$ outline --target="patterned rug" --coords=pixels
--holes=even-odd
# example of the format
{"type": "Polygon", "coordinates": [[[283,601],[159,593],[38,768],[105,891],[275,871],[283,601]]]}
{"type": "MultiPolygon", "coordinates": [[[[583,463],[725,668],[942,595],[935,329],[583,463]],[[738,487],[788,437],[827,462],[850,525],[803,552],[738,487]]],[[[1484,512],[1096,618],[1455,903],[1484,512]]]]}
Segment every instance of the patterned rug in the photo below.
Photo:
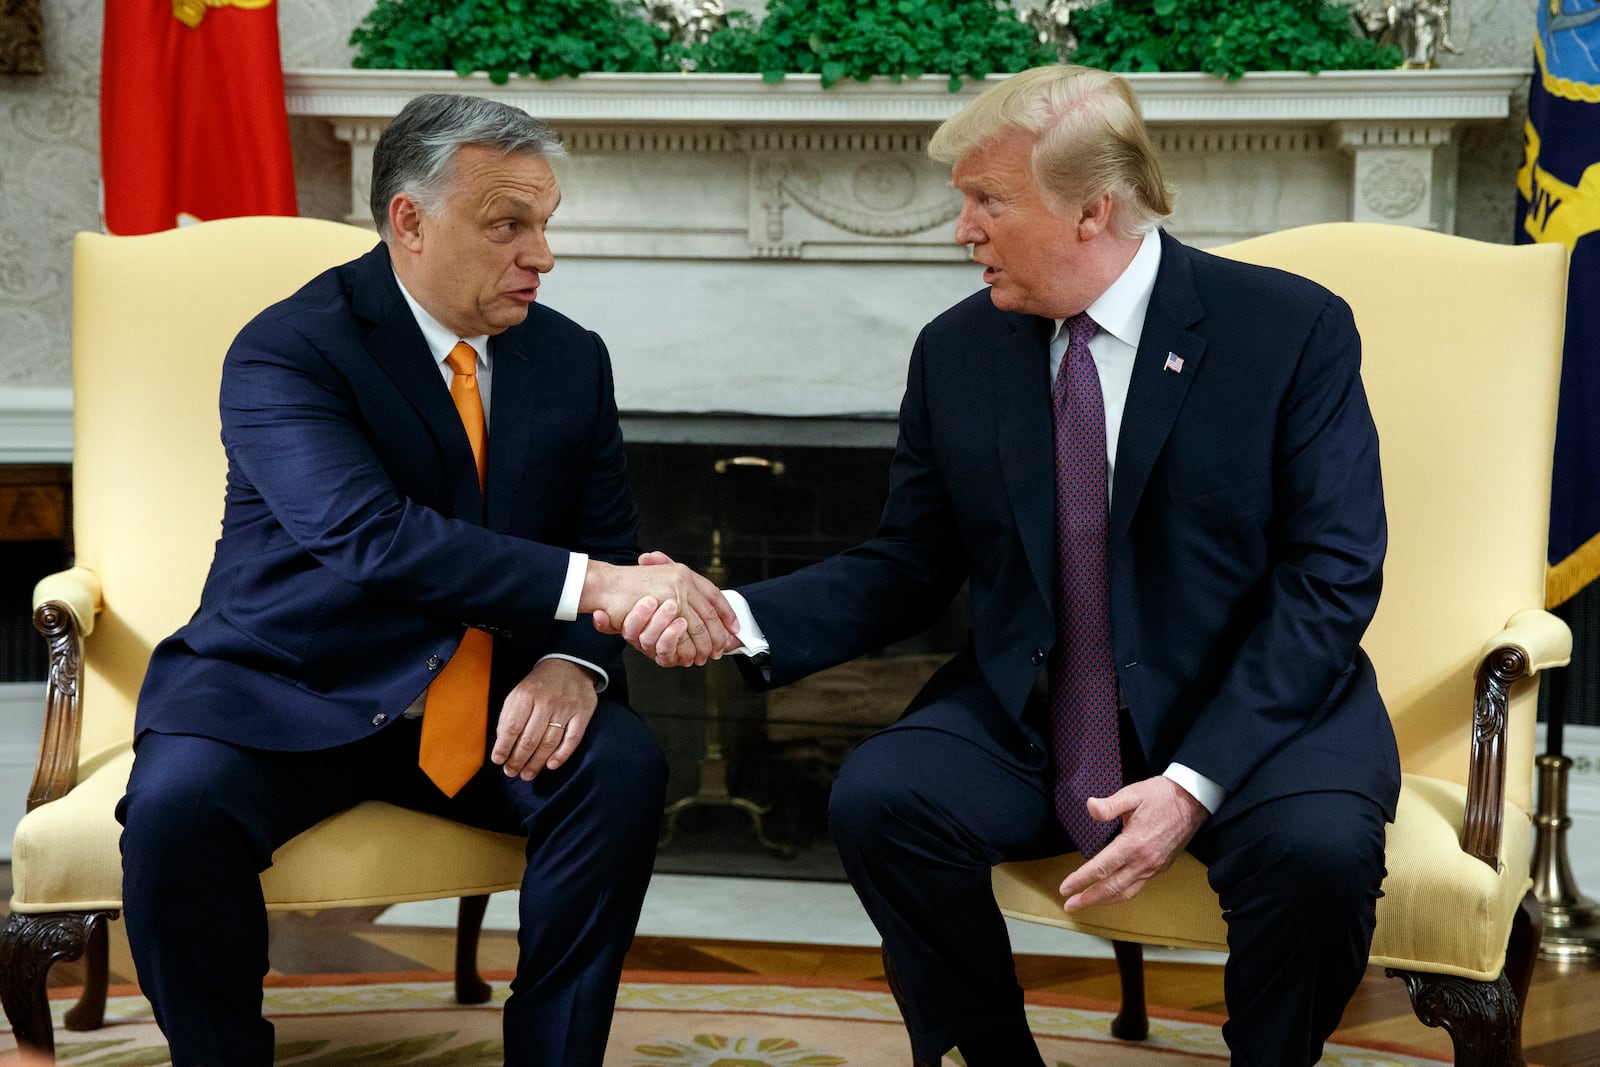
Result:
{"type": "MultiPolygon", "coordinates": [[[[739,976],[631,972],[622,987],[605,1067],[899,1067],[910,1061],[908,1046],[892,996],[879,987],[798,979],[746,981],[739,976]]],[[[277,1067],[501,1067],[500,1006],[506,996],[508,975],[490,975],[496,994],[489,1005],[465,1008],[454,1002],[453,985],[436,974],[416,975],[327,976],[274,982],[266,991],[266,1011],[277,1027],[277,1067]]],[[[1127,1044],[1109,1037],[1110,1005],[1083,998],[1030,994],[1029,1017],[1050,1067],[1136,1067],[1144,1065],[1222,1064],[1228,1062],[1215,1016],[1167,1012],[1152,1021],[1147,1042],[1127,1044]]],[[[134,991],[121,988],[108,1004],[107,1025],[96,1032],[72,1033],[60,1029],[59,1016],[72,1002],[56,1001],[58,1062],[71,1067],[157,1067],[168,1062],[146,1001],[134,991]]],[[[1441,1062],[1397,1049],[1337,1044],[1329,1047],[1322,1062],[1327,1067],[1407,1067],[1441,1062]]],[[[17,1062],[4,1051],[15,1048],[8,1031],[0,1031],[0,1064],[17,1062]]]]}

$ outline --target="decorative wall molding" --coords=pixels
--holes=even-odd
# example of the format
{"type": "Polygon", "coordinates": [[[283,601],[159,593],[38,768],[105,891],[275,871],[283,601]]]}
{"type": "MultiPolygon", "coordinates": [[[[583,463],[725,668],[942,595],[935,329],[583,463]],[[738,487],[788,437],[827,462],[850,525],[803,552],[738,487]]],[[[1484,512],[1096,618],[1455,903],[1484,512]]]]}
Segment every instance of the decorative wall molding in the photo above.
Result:
{"type": "Polygon", "coordinates": [[[72,389],[60,387],[0,387],[0,464],[71,463],[73,448],[72,389]]]}

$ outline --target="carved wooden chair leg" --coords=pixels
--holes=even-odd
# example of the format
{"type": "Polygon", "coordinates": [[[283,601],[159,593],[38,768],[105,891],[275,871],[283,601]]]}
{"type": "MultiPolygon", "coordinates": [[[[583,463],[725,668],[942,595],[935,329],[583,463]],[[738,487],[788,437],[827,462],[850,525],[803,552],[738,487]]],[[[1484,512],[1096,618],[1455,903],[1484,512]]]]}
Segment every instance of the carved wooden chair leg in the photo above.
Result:
{"type": "Polygon", "coordinates": [[[1145,998],[1142,947],[1139,943],[1112,941],[1118,967],[1122,993],[1121,1007],[1111,1024],[1111,1034],[1121,1040],[1142,1041],[1148,1036],[1148,1020],[1145,998]]]}
{"type": "Polygon", "coordinates": [[[1524,897],[1514,918],[1508,949],[1505,973],[1511,984],[1519,1007],[1524,1013],[1543,930],[1542,911],[1535,894],[1531,889],[1524,897]]]}
{"type": "Polygon", "coordinates": [[[19,1046],[46,1052],[54,1052],[54,1035],[46,989],[47,972],[54,963],[79,959],[97,927],[102,927],[111,915],[105,912],[86,913],[12,914],[0,936],[0,1000],[19,1046]]]}
{"type": "Polygon", "coordinates": [[[456,947],[456,1000],[462,1004],[479,1004],[487,1002],[491,995],[491,988],[479,975],[477,961],[480,932],[488,901],[487,894],[460,898],[456,947]]]}
{"type": "Polygon", "coordinates": [[[86,1031],[99,1029],[104,1022],[109,970],[109,922],[94,924],[90,932],[84,956],[85,965],[84,990],[77,1004],[64,1015],[64,1026],[71,1031],[86,1031]]]}
{"type": "Polygon", "coordinates": [[[1520,1007],[1512,982],[1504,972],[1493,982],[1477,981],[1454,976],[1385,969],[1388,976],[1401,978],[1407,986],[1416,1016],[1426,1025],[1442,1027],[1451,1035],[1457,1067],[1527,1067],[1521,1048],[1520,1007]]]}

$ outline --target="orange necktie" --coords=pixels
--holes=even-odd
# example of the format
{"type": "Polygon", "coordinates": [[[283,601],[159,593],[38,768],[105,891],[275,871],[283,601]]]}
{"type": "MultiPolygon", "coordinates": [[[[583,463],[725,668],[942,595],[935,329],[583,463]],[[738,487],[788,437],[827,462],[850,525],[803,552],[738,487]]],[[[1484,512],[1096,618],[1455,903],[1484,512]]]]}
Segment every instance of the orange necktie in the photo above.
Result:
{"type": "MultiPolygon", "coordinates": [[[[422,770],[448,796],[454,796],[481,766],[485,750],[492,637],[484,631],[468,628],[457,651],[430,686],[425,700],[419,760],[422,770]]],[[[486,481],[486,440],[485,419],[476,376],[476,354],[470,345],[459,341],[446,359],[454,373],[449,390],[463,424],[475,458],[481,493],[486,481]]]]}

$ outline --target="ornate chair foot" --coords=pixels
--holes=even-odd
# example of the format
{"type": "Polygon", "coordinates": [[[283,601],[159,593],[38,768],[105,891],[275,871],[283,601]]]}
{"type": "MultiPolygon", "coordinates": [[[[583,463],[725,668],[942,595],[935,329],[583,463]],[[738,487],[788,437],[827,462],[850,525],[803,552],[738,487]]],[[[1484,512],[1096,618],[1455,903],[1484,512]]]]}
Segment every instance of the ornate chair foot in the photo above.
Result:
{"type": "Polygon", "coordinates": [[[54,1034],[46,988],[47,973],[54,962],[78,960],[96,933],[114,913],[93,912],[87,913],[12,914],[0,936],[0,999],[19,1046],[47,1052],[54,1052],[54,1034]]]}
{"type": "Polygon", "coordinates": [[[1525,1067],[1526,1063],[1521,1049],[1520,1008],[1512,983],[1504,972],[1493,982],[1477,981],[1453,976],[1386,969],[1386,975],[1404,980],[1416,1015],[1425,1025],[1443,1027],[1451,1035],[1457,1067],[1525,1067]]]}

